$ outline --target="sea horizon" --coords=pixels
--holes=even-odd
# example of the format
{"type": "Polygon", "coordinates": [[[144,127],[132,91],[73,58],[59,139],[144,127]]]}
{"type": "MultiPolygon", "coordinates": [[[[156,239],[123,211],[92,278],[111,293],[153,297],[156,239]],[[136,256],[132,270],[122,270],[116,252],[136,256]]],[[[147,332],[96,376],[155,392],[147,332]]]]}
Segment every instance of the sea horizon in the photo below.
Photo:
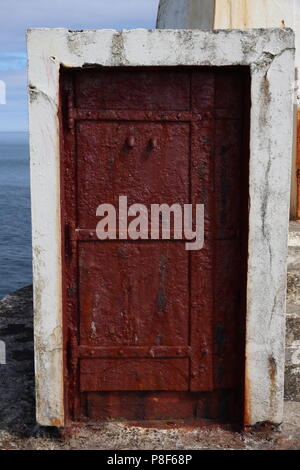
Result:
{"type": "Polygon", "coordinates": [[[29,133],[26,131],[0,131],[0,215],[2,224],[1,228],[0,245],[0,298],[24,286],[32,283],[31,248],[30,194],[29,185],[29,133]]]}

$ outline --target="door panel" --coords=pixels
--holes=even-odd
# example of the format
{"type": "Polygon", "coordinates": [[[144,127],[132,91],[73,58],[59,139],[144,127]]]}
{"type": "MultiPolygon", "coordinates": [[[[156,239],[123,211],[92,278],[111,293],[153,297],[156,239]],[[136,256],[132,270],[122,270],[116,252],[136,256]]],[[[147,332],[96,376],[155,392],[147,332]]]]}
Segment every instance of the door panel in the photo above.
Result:
{"type": "Polygon", "coordinates": [[[118,73],[111,69],[103,69],[99,75],[99,71],[89,71],[89,73],[82,73],[78,72],[75,76],[75,103],[78,108],[109,110],[158,110],[178,111],[189,110],[190,90],[189,77],[189,73],[179,69],[150,71],[145,70],[129,69],[125,70],[119,69],[118,73]]]}
{"type": "Polygon", "coordinates": [[[81,243],[79,249],[79,265],[80,281],[79,288],[80,310],[80,344],[91,346],[150,346],[181,346],[189,344],[189,317],[188,313],[189,303],[189,264],[187,255],[181,242],[166,242],[162,243],[150,241],[136,243],[131,241],[106,241],[98,242],[81,243]]]}
{"type": "Polygon", "coordinates": [[[81,391],[115,391],[145,390],[149,391],[154,390],[170,390],[177,391],[189,389],[189,360],[182,358],[178,359],[174,358],[162,359],[143,359],[90,359],[81,361],[80,372],[80,385],[81,391]]]}
{"type": "Polygon", "coordinates": [[[68,419],[193,419],[236,420],[242,412],[246,266],[247,250],[249,76],[245,69],[181,68],[163,69],[95,69],[77,71],[63,70],[61,79],[62,183],[64,327],[65,337],[65,382],[68,419]],[[96,235],[96,209],[101,203],[112,204],[118,209],[119,196],[127,196],[129,205],[137,203],[145,205],[150,213],[150,204],[205,204],[205,236],[203,249],[196,251],[186,251],[185,240],[118,240],[118,226],[115,240],[99,241],[96,235]]]}
{"type": "Polygon", "coordinates": [[[158,204],[164,203],[169,204],[176,202],[183,204],[189,202],[189,158],[190,132],[189,123],[104,122],[84,121],[78,124],[77,138],[78,178],[78,224],[80,228],[95,228],[95,220],[96,209],[101,202],[109,203],[118,207],[119,196],[124,195],[128,197],[128,205],[139,203],[149,205],[154,202],[158,204]],[[135,139],[133,148],[128,147],[127,140],[131,135],[135,139]],[[157,148],[152,149],[150,145],[152,137],[157,139],[157,148]]]}

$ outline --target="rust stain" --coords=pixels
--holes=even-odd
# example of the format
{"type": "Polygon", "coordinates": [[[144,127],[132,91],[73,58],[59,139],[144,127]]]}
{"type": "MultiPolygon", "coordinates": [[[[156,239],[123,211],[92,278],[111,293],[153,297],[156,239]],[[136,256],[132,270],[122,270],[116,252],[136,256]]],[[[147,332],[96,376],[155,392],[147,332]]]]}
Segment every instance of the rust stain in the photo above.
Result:
{"type": "Polygon", "coordinates": [[[229,28],[232,29],[233,22],[232,11],[232,5],[230,0],[229,7],[229,28]]]}
{"type": "Polygon", "coordinates": [[[51,422],[51,426],[54,427],[58,427],[56,428],[63,427],[63,423],[58,419],[52,419],[51,422]]]}
{"type": "Polygon", "coordinates": [[[296,172],[297,180],[297,219],[300,219],[300,169],[297,169],[297,174],[296,172]]]}
{"type": "Polygon", "coordinates": [[[244,400],[244,426],[249,426],[251,422],[251,398],[250,400],[251,394],[251,383],[247,372],[247,368],[246,366],[245,377],[245,381],[244,400]]]}
{"type": "Polygon", "coordinates": [[[297,218],[300,219],[300,109],[298,109],[297,116],[297,152],[296,163],[297,189],[297,218]]]}
{"type": "Polygon", "coordinates": [[[270,382],[270,406],[271,410],[273,409],[276,397],[276,387],[277,367],[276,360],[271,356],[269,356],[268,361],[268,366],[270,382]]]}
{"type": "Polygon", "coordinates": [[[243,6],[244,16],[244,28],[247,28],[250,23],[250,19],[248,5],[248,0],[244,0],[243,6]]]}
{"type": "Polygon", "coordinates": [[[275,359],[271,356],[269,358],[269,376],[272,384],[274,383],[276,376],[277,372],[277,368],[275,359]]]}
{"type": "Polygon", "coordinates": [[[285,13],[277,4],[275,7],[270,6],[271,0],[216,0],[215,3],[214,26],[215,29],[219,29],[221,25],[227,29],[243,29],[265,27],[277,27],[286,28],[286,20],[281,15],[285,13]],[[258,14],[257,8],[260,8],[260,14],[258,14]]]}

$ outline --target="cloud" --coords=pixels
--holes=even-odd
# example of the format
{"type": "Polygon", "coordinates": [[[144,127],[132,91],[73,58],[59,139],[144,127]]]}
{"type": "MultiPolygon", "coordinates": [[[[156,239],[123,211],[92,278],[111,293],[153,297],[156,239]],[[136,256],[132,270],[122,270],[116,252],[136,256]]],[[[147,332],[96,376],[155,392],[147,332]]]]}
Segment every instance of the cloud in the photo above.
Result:
{"type": "Polygon", "coordinates": [[[155,22],[158,3],[158,0],[88,0],[84,1],[64,0],[1,0],[0,21],[0,50],[7,51],[25,50],[25,33],[27,28],[36,27],[64,27],[70,29],[97,29],[106,28],[119,29],[140,27],[151,28],[155,27],[155,22]]]}
{"type": "Polygon", "coordinates": [[[27,60],[26,53],[22,52],[0,52],[0,72],[11,70],[18,70],[24,68],[26,64],[27,60]]]}
{"type": "Polygon", "coordinates": [[[6,105],[0,105],[0,132],[7,131],[23,131],[28,129],[28,114],[27,105],[26,68],[24,67],[19,70],[11,70],[3,72],[0,72],[0,79],[4,81],[6,86],[6,105]]]}

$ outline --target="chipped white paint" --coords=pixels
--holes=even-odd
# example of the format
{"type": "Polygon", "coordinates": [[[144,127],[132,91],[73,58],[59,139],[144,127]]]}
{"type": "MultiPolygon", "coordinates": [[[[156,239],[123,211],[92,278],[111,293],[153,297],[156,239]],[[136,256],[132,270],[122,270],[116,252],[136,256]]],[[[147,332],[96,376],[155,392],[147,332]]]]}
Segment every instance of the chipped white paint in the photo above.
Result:
{"type": "Polygon", "coordinates": [[[28,31],[30,110],[30,144],[34,274],[37,418],[40,425],[64,424],[61,282],[59,138],[57,113],[60,64],[70,67],[81,67],[85,64],[98,64],[104,66],[172,66],[176,65],[213,66],[244,65],[251,68],[251,97],[250,176],[249,251],[247,292],[246,399],[247,409],[245,423],[250,425],[260,421],[282,422],[283,396],[285,304],[290,167],[292,143],[292,94],[294,67],[294,34],[288,29],[204,32],[197,30],[135,30],[119,32],[108,30],[71,32],[61,29],[37,29],[28,31]]]}
{"type": "Polygon", "coordinates": [[[0,340],[0,365],[5,365],[6,363],[6,345],[4,341],[0,340]]]}

